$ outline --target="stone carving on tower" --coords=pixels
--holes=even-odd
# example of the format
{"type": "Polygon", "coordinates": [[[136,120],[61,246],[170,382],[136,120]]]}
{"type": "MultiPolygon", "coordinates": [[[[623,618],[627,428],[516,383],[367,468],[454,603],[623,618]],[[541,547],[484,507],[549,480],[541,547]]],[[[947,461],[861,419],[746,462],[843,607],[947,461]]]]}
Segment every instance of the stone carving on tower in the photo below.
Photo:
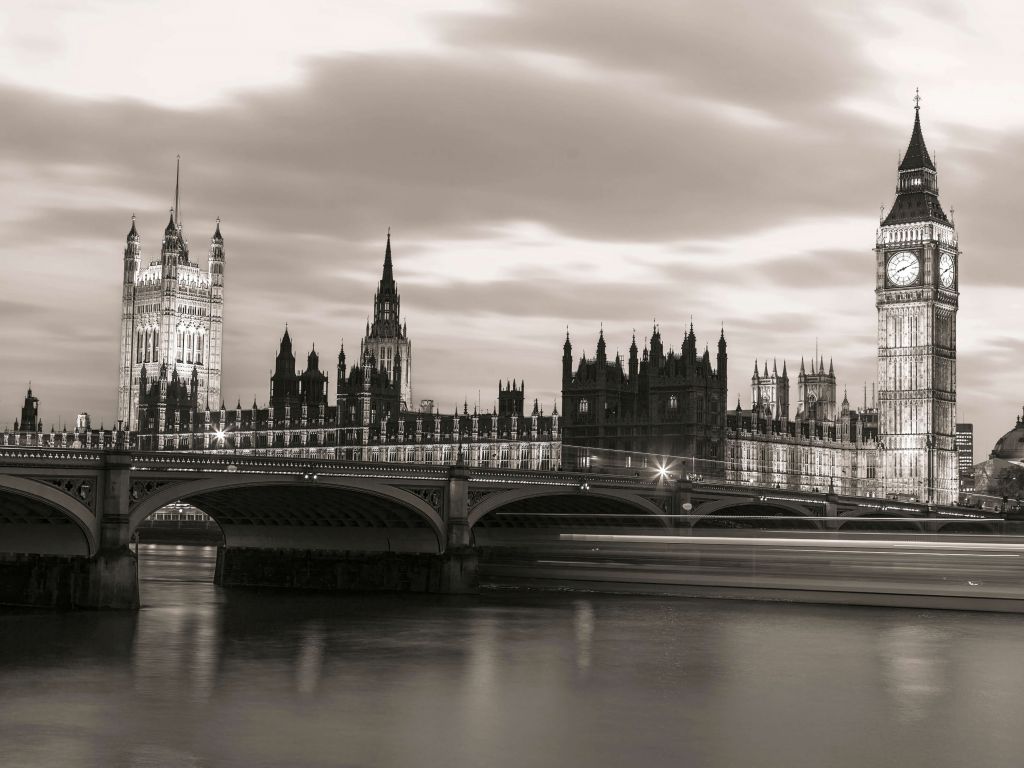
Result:
{"type": "Polygon", "coordinates": [[[957,462],[955,444],[956,402],[956,318],[958,306],[958,262],[960,254],[954,225],[940,205],[935,161],[927,151],[921,127],[919,99],[915,99],[915,118],[909,146],[899,166],[897,192],[894,204],[876,232],[876,304],[878,316],[879,458],[884,493],[888,496],[949,504],[957,499],[957,462]]]}
{"type": "Polygon", "coordinates": [[[400,321],[400,299],[393,273],[390,231],[388,231],[383,271],[374,300],[373,324],[368,321],[360,352],[360,364],[364,365],[367,357],[371,357],[376,367],[384,370],[390,378],[396,373],[396,366],[401,379],[400,384],[401,410],[412,410],[413,406],[411,382],[411,343],[407,336],[405,324],[400,321]]]}
{"type": "Polygon", "coordinates": [[[758,372],[758,364],[755,359],[754,372],[751,380],[752,392],[752,402],[760,417],[770,420],[777,419],[789,420],[789,382],[786,362],[784,361],[782,373],[778,373],[777,362],[773,362],[772,374],[768,373],[767,361],[765,361],[763,374],[758,372]]]}
{"type": "Polygon", "coordinates": [[[805,420],[833,421],[837,416],[836,378],[832,359],[826,373],[823,358],[819,356],[817,363],[812,357],[809,373],[802,358],[798,377],[798,404],[797,417],[805,420]]]}
{"type": "Polygon", "coordinates": [[[208,269],[204,270],[189,258],[189,245],[183,230],[179,199],[179,177],[176,173],[174,206],[163,235],[159,258],[143,266],[141,240],[133,215],[124,253],[118,406],[117,420],[125,429],[134,430],[139,426],[140,377],[150,385],[160,380],[196,381],[198,406],[218,408],[221,398],[221,364],[223,340],[223,296],[225,253],[219,218],[209,246],[208,269]]]}

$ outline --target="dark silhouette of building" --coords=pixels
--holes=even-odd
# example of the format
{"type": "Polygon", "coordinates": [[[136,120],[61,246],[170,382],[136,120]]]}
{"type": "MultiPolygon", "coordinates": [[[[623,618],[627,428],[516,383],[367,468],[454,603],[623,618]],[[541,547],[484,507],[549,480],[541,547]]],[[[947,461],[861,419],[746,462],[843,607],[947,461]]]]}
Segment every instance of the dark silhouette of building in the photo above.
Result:
{"type": "Polygon", "coordinates": [[[563,466],[567,469],[619,470],[681,461],[680,471],[707,475],[721,472],[724,451],[727,386],[727,356],[724,329],[720,335],[715,366],[707,348],[699,355],[692,323],[679,352],[665,352],[659,327],[655,324],[650,341],[640,353],[634,335],[625,364],[618,354],[609,361],[603,331],[599,333],[595,357],[582,356],[574,366],[571,341],[567,332],[562,359],[563,466]]]}

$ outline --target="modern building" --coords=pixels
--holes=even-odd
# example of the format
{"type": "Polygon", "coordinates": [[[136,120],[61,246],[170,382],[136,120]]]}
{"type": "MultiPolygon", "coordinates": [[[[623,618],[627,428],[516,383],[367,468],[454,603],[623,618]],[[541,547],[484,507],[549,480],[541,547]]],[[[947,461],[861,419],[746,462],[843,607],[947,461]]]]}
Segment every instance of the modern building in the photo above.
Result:
{"type": "Polygon", "coordinates": [[[678,353],[670,349],[666,354],[658,325],[654,326],[649,345],[639,352],[634,335],[625,363],[618,354],[609,361],[603,331],[599,333],[595,356],[574,362],[571,342],[567,332],[562,359],[562,414],[563,466],[568,469],[633,469],[638,460],[643,467],[651,460],[677,464],[688,473],[721,475],[724,456],[727,385],[727,347],[723,329],[720,336],[714,366],[707,347],[700,355],[697,350],[697,340],[691,323],[678,353]]]}
{"type": "Polygon", "coordinates": [[[935,161],[928,153],[923,137],[918,102],[909,146],[899,166],[896,199],[876,232],[876,303],[878,319],[879,452],[883,492],[889,497],[909,498],[948,504],[957,500],[959,483],[956,447],[956,318],[958,306],[958,261],[960,254],[955,226],[940,204],[935,161]]]}
{"type": "Polygon", "coordinates": [[[225,251],[219,218],[209,244],[208,265],[205,269],[191,260],[189,244],[184,234],[179,199],[179,187],[176,179],[174,202],[160,247],[159,258],[145,263],[141,242],[134,214],[124,250],[123,264],[120,360],[117,420],[124,430],[135,430],[138,424],[137,405],[143,380],[153,383],[165,370],[183,381],[195,380],[197,400],[201,408],[220,406],[223,333],[223,302],[225,251]]]}
{"type": "Polygon", "coordinates": [[[956,442],[959,478],[959,490],[961,494],[974,492],[975,488],[974,479],[974,443],[973,424],[965,423],[956,423],[956,442]]]}

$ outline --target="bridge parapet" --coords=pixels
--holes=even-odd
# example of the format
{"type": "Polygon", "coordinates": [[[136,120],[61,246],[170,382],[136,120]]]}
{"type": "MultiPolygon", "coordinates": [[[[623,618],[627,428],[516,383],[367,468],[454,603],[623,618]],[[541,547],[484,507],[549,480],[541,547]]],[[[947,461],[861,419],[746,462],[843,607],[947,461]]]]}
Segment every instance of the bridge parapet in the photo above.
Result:
{"type": "Polygon", "coordinates": [[[48,449],[0,447],[0,471],[8,467],[35,466],[58,467],[62,465],[77,467],[92,464],[96,466],[101,466],[104,458],[104,451],[66,449],[48,449]]]}

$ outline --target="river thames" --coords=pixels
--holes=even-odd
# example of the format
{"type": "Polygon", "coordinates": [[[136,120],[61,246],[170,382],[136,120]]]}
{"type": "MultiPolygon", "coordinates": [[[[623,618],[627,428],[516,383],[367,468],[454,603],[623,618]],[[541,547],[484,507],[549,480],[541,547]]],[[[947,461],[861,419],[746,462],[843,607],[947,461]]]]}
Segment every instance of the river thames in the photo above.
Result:
{"type": "Polygon", "coordinates": [[[567,593],[490,592],[477,597],[315,595],[283,592],[222,591],[211,584],[215,549],[148,545],[140,550],[143,608],[139,613],[60,613],[6,610],[0,616],[0,766],[18,766],[859,766],[1017,766],[1024,751],[1024,625],[1019,616],[964,612],[567,593]]]}

